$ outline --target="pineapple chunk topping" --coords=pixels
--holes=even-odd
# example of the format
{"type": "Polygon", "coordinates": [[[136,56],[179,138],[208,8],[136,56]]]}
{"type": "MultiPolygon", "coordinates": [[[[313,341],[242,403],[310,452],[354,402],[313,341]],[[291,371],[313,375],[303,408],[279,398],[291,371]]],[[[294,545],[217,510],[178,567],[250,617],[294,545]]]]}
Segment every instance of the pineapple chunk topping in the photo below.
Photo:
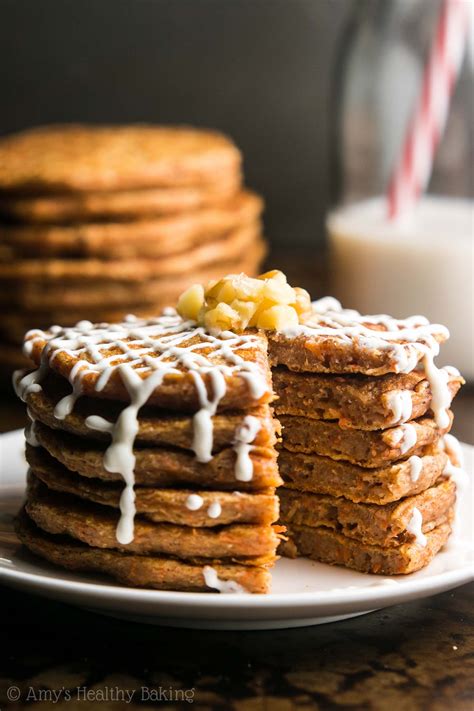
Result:
{"type": "Polygon", "coordinates": [[[191,319],[211,331],[229,331],[240,332],[248,328],[255,328],[280,331],[297,326],[307,318],[312,310],[309,294],[303,289],[290,287],[284,272],[273,270],[263,274],[256,278],[251,278],[244,274],[230,274],[219,280],[210,282],[204,287],[199,283],[188,288],[179,298],[177,308],[179,314],[186,319],[191,319]]]}

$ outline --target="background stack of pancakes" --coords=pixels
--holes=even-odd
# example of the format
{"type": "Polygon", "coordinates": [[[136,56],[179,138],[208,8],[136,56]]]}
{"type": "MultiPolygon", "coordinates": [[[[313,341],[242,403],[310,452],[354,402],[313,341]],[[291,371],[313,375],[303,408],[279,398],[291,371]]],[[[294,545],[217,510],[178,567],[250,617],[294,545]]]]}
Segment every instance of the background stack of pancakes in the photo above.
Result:
{"type": "Polygon", "coordinates": [[[0,140],[0,304],[3,312],[0,327],[0,366],[3,375],[24,363],[19,348],[24,332],[33,327],[46,327],[56,322],[69,326],[84,318],[96,322],[117,320],[127,313],[150,314],[173,302],[189,283],[211,279],[228,272],[256,272],[265,252],[260,220],[262,201],[258,196],[242,188],[241,153],[227,137],[215,132],[182,127],[133,126],[107,127],[70,125],[34,129],[0,140]]]}

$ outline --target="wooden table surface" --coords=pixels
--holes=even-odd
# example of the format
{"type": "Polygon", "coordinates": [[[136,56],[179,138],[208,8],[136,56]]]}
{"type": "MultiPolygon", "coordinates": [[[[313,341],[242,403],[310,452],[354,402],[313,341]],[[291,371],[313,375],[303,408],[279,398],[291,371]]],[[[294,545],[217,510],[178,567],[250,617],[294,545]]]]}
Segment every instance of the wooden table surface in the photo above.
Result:
{"type": "MultiPolygon", "coordinates": [[[[140,625],[117,620],[0,587],[3,665],[0,675],[0,709],[40,708],[45,709],[96,709],[177,708],[189,708],[190,702],[200,709],[288,711],[294,709],[401,711],[474,711],[474,582],[447,593],[372,613],[347,621],[302,629],[262,632],[206,632],[140,625]],[[7,700],[19,693],[20,701],[7,700]],[[178,701],[186,694],[189,701],[178,701]]],[[[465,387],[455,402],[455,433],[463,440],[474,444],[474,389],[465,387]]],[[[24,425],[24,408],[11,396],[4,395],[0,405],[0,431],[8,431],[24,425]]]]}

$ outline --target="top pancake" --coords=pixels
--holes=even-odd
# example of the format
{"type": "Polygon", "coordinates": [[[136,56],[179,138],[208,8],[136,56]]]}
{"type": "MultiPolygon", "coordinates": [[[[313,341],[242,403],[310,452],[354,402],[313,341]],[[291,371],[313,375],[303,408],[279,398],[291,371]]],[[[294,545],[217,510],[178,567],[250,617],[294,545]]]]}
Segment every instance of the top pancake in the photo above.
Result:
{"type": "Polygon", "coordinates": [[[408,373],[414,370],[419,362],[426,356],[431,357],[437,355],[439,347],[449,336],[448,330],[442,325],[429,323],[423,316],[412,316],[406,319],[395,319],[386,315],[362,315],[354,310],[342,308],[339,302],[331,296],[312,303],[312,314],[304,324],[283,332],[269,332],[269,351],[272,365],[285,365],[288,369],[299,372],[341,373],[359,373],[367,375],[382,375],[388,373],[408,373]]]}
{"type": "Polygon", "coordinates": [[[268,402],[273,398],[270,371],[267,358],[267,344],[265,336],[259,333],[238,335],[228,332],[215,336],[196,326],[194,322],[185,321],[172,309],[154,319],[130,319],[120,324],[94,324],[84,321],[71,328],[52,327],[49,331],[33,330],[26,334],[24,351],[43,371],[28,377],[19,387],[19,394],[24,397],[46,374],[50,368],[70,381],[78,394],[128,401],[142,388],[143,381],[148,381],[141,395],[146,396],[144,402],[173,410],[192,411],[215,403],[221,411],[254,407],[268,402]]]}
{"type": "Polygon", "coordinates": [[[0,139],[0,191],[15,193],[37,193],[114,190],[153,187],[187,186],[217,183],[220,178],[239,172],[241,159],[239,151],[230,140],[218,132],[184,127],[169,127],[148,125],[106,126],[72,124],[40,127],[0,139]]]}

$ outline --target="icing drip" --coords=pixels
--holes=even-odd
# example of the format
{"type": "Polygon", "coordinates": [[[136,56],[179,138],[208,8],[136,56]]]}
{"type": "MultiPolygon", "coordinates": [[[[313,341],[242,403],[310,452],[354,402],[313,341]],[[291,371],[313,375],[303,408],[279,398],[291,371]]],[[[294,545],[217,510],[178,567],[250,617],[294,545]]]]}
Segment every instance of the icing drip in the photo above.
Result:
{"type": "Polygon", "coordinates": [[[443,446],[446,452],[452,461],[453,460],[460,467],[464,467],[464,459],[460,443],[452,434],[445,434],[442,440],[443,446]]]}
{"type": "MultiPolygon", "coordinates": [[[[449,425],[449,416],[447,412],[452,398],[448,386],[450,376],[459,375],[454,368],[439,369],[433,362],[434,357],[438,355],[440,347],[436,337],[449,338],[449,332],[445,327],[438,324],[430,324],[427,319],[421,316],[412,316],[406,319],[395,319],[383,314],[370,316],[361,314],[355,310],[343,309],[338,301],[330,297],[312,302],[312,314],[305,324],[285,330],[284,334],[289,337],[303,335],[319,337],[327,336],[348,344],[354,340],[363,347],[389,351],[395,363],[395,373],[410,373],[418,366],[418,362],[422,359],[432,395],[432,408],[437,426],[444,428],[449,425]]],[[[395,404],[395,411],[404,405],[400,402],[395,404]]],[[[404,403],[408,409],[408,402],[404,403]]]]}
{"type": "Polygon", "coordinates": [[[85,423],[88,428],[98,431],[106,433],[112,433],[114,424],[108,421],[104,418],[100,416],[93,415],[86,417],[85,423]]]}
{"type": "Polygon", "coordinates": [[[200,495],[196,494],[192,494],[187,497],[185,505],[189,510],[194,511],[199,510],[203,506],[204,500],[200,495]]]}
{"type": "Polygon", "coordinates": [[[29,408],[27,408],[27,415],[30,421],[30,423],[26,426],[24,431],[25,437],[26,442],[31,446],[36,447],[40,446],[39,442],[36,435],[36,431],[35,418],[33,414],[29,408]]]}
{"type": "Polygon", "coordinates": [[[27,443],[31,446],[36,447],[40,446],[38,440],[36,436],[35,427],[35,422],[31,421],[25,428],[25,439],[27,443]]]}
{"type": "Polygon", "coordinates": [[[167,309],[161,317],[145,320],[129,316],[120,324],[93,324],[87,321],[80,322],[73,328],[62,328],[55,326],[46,333],[36,330],[27,334],[25,348],[30,354],[36,340],[47,341],[42,351],[41,364],[37,370],[21,378],[16,383],[17,392],[24,401],[30,393],[41,389],[40,382],[60,352],[77,359],[68,376],[74,391],[56,404],[55,417],[63,419],[72,412],[75,402],[82,392],[82,381],[89,372],[96,376],[96,391],[101,392],[106,386],[113,373],[118,373],[129,396],[130,404],[124,408],[115,422],[111,423],[101,417],[92,415],[85,420],[88,427],[111,434],[111,442],[104,453],[103,466],[108,471],[121,474],[125,483],[120,502],[121,514],[116,533],[117,539],[122,544],[130,543],[133,539],[135,509],[134,472],[135,463],[134,444],[139,427],[138,418],[139,410],[168,375],[180,375],[187,371],[193,379],[201,408],[193,418],[194,429],[193,446],[198,461],[207,462],[212,458],[213,438],[212,418],[226,392],[226,378],[236,375],[245,379],[252,397],[259,399],[265,394],[268,384],[257,363],[245,360],[237,351],[252,348],[260,344],[258,336],[225,332],[215,335],[178,316],[174,309],[167,309]],[[209,378],[212,395],[207,392],[205,377],[209,378]]]}
{"type": "Polygon", "coordinates": [[[233,448],[236,453],[235,476],[237,480],[246,482],[251,480],[253,476],[253,463],[250,454],[253,448],[251,445],[259,431],[261,427],[260,419],[248,414],[236,430],[234,437],[233,448]]]}
{"type": "Polygon", "coordinates": [[[191,375],[193,376],[201,408],[193,417],[193,429],[194,433],[192,447],[196,457],[197,461],[204,463],[208,462],[212,459],[213,435],[212,417],[216,412],[219,403],[225,395],[226,389],[225,379],[221,372],[217,370],[210,370],[209,374],[211,378],[213,393],[213,397],[209,399],[205,385],[199,373],[191,370],[191,375]]]}
{"type": "Polygon", "coordinates": [[[393,391],[388,393],[386,399],[387,405],[393,414],[393,424],[404,422],[410,419],[412,412],[412,400],[410,391],[404,390],[406,391],[393,391]]]}
{"type": "Polygon", "coordinates": [[[224,581],[219,578],[215,569],[210,566],[205,566],[203,569],[203,573],[205,584],[209,587],[214,589],[223,594],[248,593],[246,589],[238,583],[234,581],[224,581]]]}
{"type": "Polygon", "coordinates": [[[457,495],[457,504],[469,485],[469,478],[463,467],[463,454],[458,440],[452,434],[446,434],[443,438],[443,443],[448,459],[443,474],[450,476],[456,485],[457,495]]]}
{"type": "Polygon", "coordinates": [[[421,457],[413,455],[409,458],[408,462],[410,465],[410,473],[411,481],[415,484],[418,480],[420,475],[423,468],[423,463],[421,457]]]}
{"type": "Polygon", "coordinates": [[[409,423],[405,423],[393,430],[389,430],[383,435],[383,439],[392,447],[399,445],[400,453],[402,455],[409,451],[413,447],[414,447],[417,441],[417,432],[415,426],[409,423]]]}
{"type": "Polygon", "coordinates": [[[69,378],[73,386],[73,392],[59,400],[54,409],[54,417],[59,420],[63,420],[72,413],[76,402],[81,394],[81,381],[77,377],[77,375],[80,370],[81,363],[77,362],[71,371],[69,378]]]}
{"type": "Polygon", "coordinates": [[[441,428],[445,428],[449,426],[450,419],[448,413],[448,409],[451,403],[451,395],[448,387],[449,379],[449,372],[444,369],[439,369],[434,365],[432,353],[426,353],[423,360],[424,369],[428,380],[430,384],[431,396],[431,409],[433,413],[436,424],[441,428]]]}
{"type": "Polygon", "coordinates": [[[25,371],[18,370],[13,373],[13,384],[16,395],[25,403],[29,394],[39,392],[43,389],[39,382],[45,377],[48,367],[47,363],[42,363],[41,367],[25,375],[25,371]]]}
{"type": "Polygon", "coordinates": [[[416,507],[413,508],[412,516],[407,526],[407,531],[412,534],[415,538],[415,542],[419,545],[423,547],[427,546],[427,540],[426,536],[422,533],[422,527],[423,521],[421,511],[416,507]]]}
{"type": "Polygon", "coordinates": [[[212,502],[207,511],[207,515],[211,518],[215,519],[219,517],[222,513],[222,509],[221,504],[217,501],[213,502],[213,504],[212,502]]]}

